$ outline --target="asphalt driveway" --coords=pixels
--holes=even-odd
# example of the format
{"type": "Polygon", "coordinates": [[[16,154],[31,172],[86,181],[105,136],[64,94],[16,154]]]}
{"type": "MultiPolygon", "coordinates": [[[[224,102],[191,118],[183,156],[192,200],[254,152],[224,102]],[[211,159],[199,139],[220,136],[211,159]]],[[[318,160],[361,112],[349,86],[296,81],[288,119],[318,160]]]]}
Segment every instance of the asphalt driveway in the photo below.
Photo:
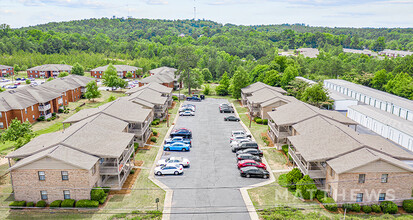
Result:
{"type": "Polygon", "coordinates": [[[240,177],[236,164],[235,154],[231,152],[229,145],[229,138],[232,130],[244,130],[239,122],[228,122],[224,121],[224,116],[232,115],[228,113],[219,113],[219,103],[229,103],[224,99],[207,99],[201,102],[189,102],[196,105],[196,112],[195,116],[184,116],[178,118],[175,128],[185,127],[191,130],[193,136],[191,152],[164,152],[163,157],[170,156],[183,156],[187,158],[191,161],[191,167],[186,169],[183,175],[175,176],[162,176],[156,178],[172,189],[173,193],[171,213],[171,219],[233,219],[235,220],[250,219],[249,214],[242,198],[239,188],[265,181],[262,179],[249,179],[240,177]]]}

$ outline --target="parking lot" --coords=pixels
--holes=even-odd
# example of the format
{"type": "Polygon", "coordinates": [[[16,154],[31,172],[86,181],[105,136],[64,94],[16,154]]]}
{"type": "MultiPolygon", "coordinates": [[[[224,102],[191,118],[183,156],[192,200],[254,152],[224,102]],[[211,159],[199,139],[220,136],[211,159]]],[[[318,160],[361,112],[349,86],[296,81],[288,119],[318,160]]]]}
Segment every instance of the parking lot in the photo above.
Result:
{"type": "Polygon", "coordinates": [[[219,104],[228,101],[224,99],[207,99],[201,102],[188,102],[196,105],[196,111],[195,116],[182,116],[178,118],[175,128],[179,128],[183,127],[191,130],[193,135],[191,152],[164,152],[163,157],[172,156],[182,156],[188,158],[191,163],[191,168],[185,168],[183,175],[157,176],[156,178],[161,181],[173,190],[173,195],[171,213],[171,219],[250,219],[249,214],[242,198],[239,188],[265,181],[264,179],[246,178],[240,177],[236,161],[235,154],[231,152],[229,144],[229,138],[232,130],[244,130],[239,122],[232,122],[224,121],[224,117],[233,114],[227,113],[219,113],[219,104]]]}

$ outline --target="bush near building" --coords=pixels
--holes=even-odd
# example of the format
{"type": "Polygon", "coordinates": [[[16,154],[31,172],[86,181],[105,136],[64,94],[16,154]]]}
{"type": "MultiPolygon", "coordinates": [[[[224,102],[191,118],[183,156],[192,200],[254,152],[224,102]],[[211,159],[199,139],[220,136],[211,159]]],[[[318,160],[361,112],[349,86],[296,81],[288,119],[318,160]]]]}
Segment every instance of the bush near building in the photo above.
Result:
{"type": "Polygon", "coordinates": [[[330,211],[335,212],[338,210],[337,204],[335,203],[334,199],[329,197],[324,197],[326,198],[323,198],[321,202],[322,202],[325,208],[330,211]]]}
{"type": "Polygon", "coordinates": [[[381,208],[383,213],[388,214],[386,213],[391,214],[396,214],[398,212],[398,208],[396,204],[394,202],[390,201],[383,201],[385,202],[381,202],[380,205],[381,208]]]}
{"type": "Polygon", "coordinates": [[[26,205],[26,201],[14,201],[10,203],[9,206],[12,207],[25,207],[26,205]]]}
{"type": "Polygon", "coordinates": [[[402,206],[404,210],[408,213],[413,213],[413,199],[409,200],[405,200],[404,199],[403,204],[402,206]]]}
{"type": "Polygon", "coordinates": [[[75,200],[71,199],[66,199],[62,201],[61,206],[62,207],[64,207],[73,208],[75,204],[75,200]]]}
{"type": "Polygon", "coordinates": [[[36,207],[46,207],[47,203],[43,200],[41,200],[36,203],[36,207]]]}
{"type": "Polygon", "coordinates": [[[373,204],[372,206],[371,204],[372,211],[376,213],[381,213],[381,209],[379,205],[375,204],[373,204]]]}
{"type": "Polygon", "coordinates": [[[362,206],[361,209],[364,213],[368,214],[372,212],[372,210],[371,206],[365,205],[366,206],[362,206]]]}
{"type": "Polygon", "coordinates": [[[99,206],[99,202],[98,201],[86,200],[79,200],[78,202],[77,200],[75,207],[78,208],[97,208],[99,206]]]}
{"type": "Polygon", "coordinates": [[[289,173],[288,172],[286,176],[287,178],[288,188],[294,190],[296,189],[296,185],[298,181],[302,178],[302,175],[299,169],[297,168],[293,168],[289,173]]]}
{"type": "Polygon", "coordinates": [[[52,207],[60,207],[62,202],[62,200],[56,200],[52,202],[51,202],[49,206],[52,207]]]}

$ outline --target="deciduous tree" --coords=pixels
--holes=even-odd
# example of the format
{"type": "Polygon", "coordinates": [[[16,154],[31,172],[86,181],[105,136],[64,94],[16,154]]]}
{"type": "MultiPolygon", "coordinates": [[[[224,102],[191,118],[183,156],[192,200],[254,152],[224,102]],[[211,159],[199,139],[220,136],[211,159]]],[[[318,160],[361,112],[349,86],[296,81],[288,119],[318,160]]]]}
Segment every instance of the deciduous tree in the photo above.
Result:
{"type": "Polygon", "coordinates": [[[247,72],[241,67],[239,67],[237,71],[236,71],[231,79],[230,84],[229,90],[233,98],[239,99],[241,96],[241,89],[249,85],[249,77],[247,72]]]}
{"type": "Polygon", "coordinates": [[[226,72],[225,72],[222,77],[222,78],[219,83],[219,84],[215,89],[216,93],[221,96],[223,96],[228,95],[229,91],[228,91],[230,84],[230,80],[226,72]]]}
{"type": "Polygon", "coordinates": [[[101,97],[101,93],[98,89],[97,83],[94,81],[90,81],[86,86],[86,91],[84,95],[89,101],[91,98],[93,102],[95,98],[101,97]]]}
{"type": "Polygon", "coordinates": [[[79,75],[83,76],[84,74],[84,67],[78,63],[75,63],[73,67],[72,68],[72,74],[79,75]]]}

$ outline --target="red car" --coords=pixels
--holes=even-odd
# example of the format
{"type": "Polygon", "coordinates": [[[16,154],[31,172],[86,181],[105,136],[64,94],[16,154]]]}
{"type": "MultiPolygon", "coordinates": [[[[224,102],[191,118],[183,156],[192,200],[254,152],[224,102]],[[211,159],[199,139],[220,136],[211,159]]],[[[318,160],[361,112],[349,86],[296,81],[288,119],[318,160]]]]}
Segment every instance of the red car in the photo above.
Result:
{"type": "Polygon", "coordinates": [[[242,160],[238,162],[238,165],[237,163],[239,169],[243,167],[252,166],[265,169],[266,171],[266,165],[263,163],[252,160],[242,160]]]}

